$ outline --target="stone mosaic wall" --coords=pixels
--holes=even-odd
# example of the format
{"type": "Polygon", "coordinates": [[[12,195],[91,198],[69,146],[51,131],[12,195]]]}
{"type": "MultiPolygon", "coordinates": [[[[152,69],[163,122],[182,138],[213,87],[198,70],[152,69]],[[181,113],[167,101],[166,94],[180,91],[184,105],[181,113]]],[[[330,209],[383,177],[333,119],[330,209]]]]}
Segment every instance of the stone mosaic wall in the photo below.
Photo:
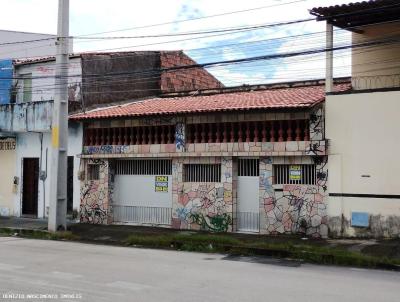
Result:
{"type": "Polygon", "coordinates": [[[311,157],[293,158],[273,158],[267,157],[260,160],[260,214],[261,233],[272,234],[289,233],[299,233],[315,237],[327,237],[328,233],[327,199],[327,189],[326,185],[327,179],[326,157],[315,157],[313,160],[311,157]],[[317,185],[281,185],[281,190],[277,190],[279,185],[273,185],[272,164],[310,164],[314,161],[316,165],[317,185]]]}
{"type": "Polygon", "coordinates": [[[232,231],[233,211],[233,190],[232,185],[233,181],[232,172],[232,159],[228,157],[220,158],[195,158],[175,159],[173,165],[173,193],[172,228],[185,229],[206,230],[218,232],[232,231]],[[183,182],[183,164],[215,164],[221,163],[221,182],[199,183],[183,182]]]}
{"type": "Polygon", "coordinates": [[[83,157],[109,157],[110,154],[114,157],[181,157],[194,156],[198,157],[223,156],[229,157],[232,156],[301,156],[309,154],[314,155],[316,154],[310,151],[312,143],[317,143],[319,148],[318,155],[325,155],[325,141],[290,141],[288,142],[253,142],[231,143],[202,143],[179,145],[179,149],[175,144],[162,144],[140,145],[117,145],[83,146],[83,157]]]}
{"type": "Polygon", "coordinates": [[[99,165],[99,180],[87,180],[87,177],[81,181],[81,188],[80,193],[81,197],[80,208],[80,222],[84,223],[99,224],[106,224],[111,222],[109,211],[110,200],[112,193],[113,184],[112,177],[112,170],[108,160],[98,159],[89,159],[84,163],[87,172],[87,166],[90,164],[99,165]]]}

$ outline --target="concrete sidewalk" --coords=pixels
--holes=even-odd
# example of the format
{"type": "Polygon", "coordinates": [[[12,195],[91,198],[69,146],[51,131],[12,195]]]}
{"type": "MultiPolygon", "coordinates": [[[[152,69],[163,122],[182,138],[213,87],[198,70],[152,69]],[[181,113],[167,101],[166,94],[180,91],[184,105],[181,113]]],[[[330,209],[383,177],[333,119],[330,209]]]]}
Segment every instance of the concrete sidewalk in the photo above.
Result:
{"type": "MultiPolygon", "coordinates": [[[[356,253],[362,256],[369,256],[384,260],[388,259],[400,264],[400,239],[314,239],[293,235],[279,235],[273,236],[235,233],[211,234],[207,232],[178,230],[167,228],[126,225],[100,225],[84,224],[68,221],[68,228],[70,237],[66,239],[102,244],[108,244],[124,246],[133,245],[161,248],[168,248],[173,244],[175,249],[182,249],[176,245],[195,242],[199,245],[221,245],[224,249],[228,247],[227,251],[238,248],[250,253],[268,255],[280,257],[290,257],[293,248],[309,253],[317,251],[321,257],[331,257],[335,253],[341,257],[340,252],[356,253]]],[[[24,218],[10,218],[0,217],[0,232],[3,228],[10,233],[15,232],[27,237],[17,230],[32,232],[36,231],[47,232],[47,220],[24,218]]]]}
{"type": "MultiPolygon", "coordinates": [[[[46,219],[35,218],[15,217],[0,217],[0,228],[12,228],[16,229],[37,230],[47,230],[48,226],[48,220],[46,219]]],[[[68,227],[69,227],[75,223],[74,221],[67,221],[67,223],[68,227]]]]}
{"type": "Polygon", "coordinates": [[[47,223],[48,225],[47,219],[22,218],[16,217],[0,217],[0,228],[13,228],[18,229],[39,230],[46,230],[47,228],[47,223]]]}

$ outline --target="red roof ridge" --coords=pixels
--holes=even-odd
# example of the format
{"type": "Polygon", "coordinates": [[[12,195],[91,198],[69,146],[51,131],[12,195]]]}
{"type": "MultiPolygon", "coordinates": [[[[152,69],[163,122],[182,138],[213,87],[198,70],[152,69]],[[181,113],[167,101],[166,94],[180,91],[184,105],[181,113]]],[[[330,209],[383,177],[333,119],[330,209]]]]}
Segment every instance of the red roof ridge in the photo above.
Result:
{"type": "MultiPolygon", "coordinates": [[[[243,91],[208,95],[167,97],[163,98],[158,97],[112,106],[70,116],[70,119],[74,120],[95,119],[139,116],[160,115],[181,114],[207,112],[259,110],[290,108],[309,108],[324,101],[325,99],[325,87],[322,85],[312,85],[314,86],[290,87],[286,87],[278,89],[269,89],[254,91],[243,91]]],[[[346,91],[352,88],[350,83],[342,83],[335,85],[336,91],[346,91]]]]}

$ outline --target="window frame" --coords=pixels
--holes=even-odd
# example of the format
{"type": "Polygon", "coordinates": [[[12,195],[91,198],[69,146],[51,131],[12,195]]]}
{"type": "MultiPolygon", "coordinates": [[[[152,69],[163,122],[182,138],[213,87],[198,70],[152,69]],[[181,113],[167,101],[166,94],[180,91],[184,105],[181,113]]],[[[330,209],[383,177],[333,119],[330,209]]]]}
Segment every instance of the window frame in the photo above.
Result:
{"type": "Polygon", "coordinates": [[[222,182],[221,163],[217,164],[183,164],[183,182],[188,183],[218,183],[222,182]]]}
{"type": "Polygon", "coordinates": [[[273,164],[272,170],[273,174],[273,184],[276,185],[317,185],[317,173],[315,164],[273,164]],[[301,180],[290,180],[290,166],[301,166],[301,180]]]}

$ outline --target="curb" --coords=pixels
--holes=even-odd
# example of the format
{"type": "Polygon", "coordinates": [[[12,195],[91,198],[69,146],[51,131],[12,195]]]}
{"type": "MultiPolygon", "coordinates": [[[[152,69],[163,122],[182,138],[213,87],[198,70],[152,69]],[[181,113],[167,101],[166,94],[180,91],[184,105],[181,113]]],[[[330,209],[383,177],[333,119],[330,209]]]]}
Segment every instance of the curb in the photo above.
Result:
{"type": "MultiPolygon", "coordinates": [[[[248,247],[244,246],[220,244],[215,244],[207,243],[210,245],[211,249],[216,248],[216,252],[226,253],[230,255],[248,255],[269,257],[281,259],[288,259],[309,263],[323,265],[334,265],[352,267],[362,267],[372,269],[380,269],[400,272],[400,265],[381,262],[376,262],[369,266],[367,265],[357,265],[338,264],[338,257],[332,254],[326,253],[314,253],[306,251],[291,251],[283,249],[248,247]],[[321,261],[311,260],[312,256],[313,256],[321,261]],[[302,257],[300,255],[307,255],[311,257],[302,257]]],[[[118,240],[98,240],[89,238],[73,239],[58,238],[56,237],[52,238],[41,238],[39,239],[52,240],[61,240],[92,244],[99,244],[119,246],[171,250],[181,250],[181,248],[187,242],[183,241],[172,241],[169,246],[135,245],[130,245],[118,240]]],[[[56,234],[46,230],[17,228],[13,227],[0,227],[0,234],[4,233],[9,236],[18,236],[30,238],[33,235],[41,235],[50,236],[56,234]]],[[[200,250],[199,250],[196,252],[205,252],[200,250]]]]}

